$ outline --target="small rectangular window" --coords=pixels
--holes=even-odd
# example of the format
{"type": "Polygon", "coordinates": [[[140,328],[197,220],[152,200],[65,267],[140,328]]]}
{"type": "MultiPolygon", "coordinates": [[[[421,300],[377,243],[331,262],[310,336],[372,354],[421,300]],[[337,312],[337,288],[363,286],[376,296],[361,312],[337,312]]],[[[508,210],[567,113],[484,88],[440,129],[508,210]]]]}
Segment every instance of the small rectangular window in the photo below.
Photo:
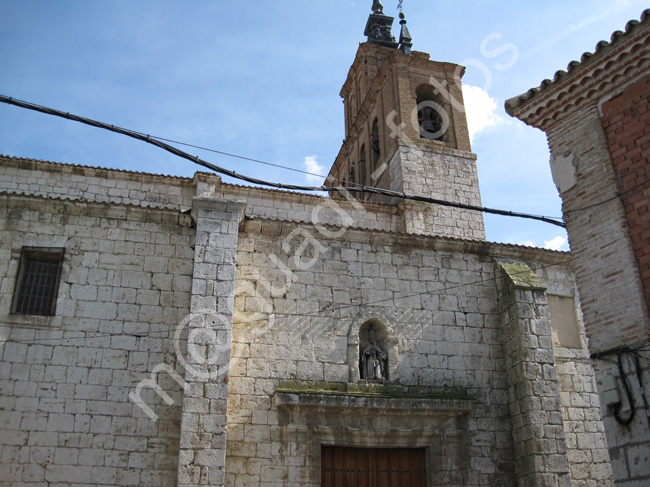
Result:
{"type": "Polygon", "coordinates": [[[46,248],[24,247],[22,248],[12,307],[12,313],[34,315],[54,315],[55,313],[61,269],[64,255],[64,248],[46,248]]]}
{"type": "Polygon", "coordinates": [[[562,296],[549,294],[548,296],[552,336],[554,340],[555,345],[560,347],[577,349],[582,348],[582,344],[576,316],[576,304],[574,296],[562,296]]]}

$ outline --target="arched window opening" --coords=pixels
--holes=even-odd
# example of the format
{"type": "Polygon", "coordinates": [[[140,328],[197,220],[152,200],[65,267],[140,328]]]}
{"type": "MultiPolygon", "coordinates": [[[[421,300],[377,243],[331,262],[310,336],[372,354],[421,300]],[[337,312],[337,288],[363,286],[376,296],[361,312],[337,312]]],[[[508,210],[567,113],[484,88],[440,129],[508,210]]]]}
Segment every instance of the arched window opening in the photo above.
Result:
{"type": "Polygon", "coordinates": [[[360,152],[359,167],[359,174],[360,184],[366,185],[368,183],[367,178],[367,165],[365,151],[365,145],[362,145],[360,152]]]}
{"type": "Polygon", "coordinates": [[[371,172],[374,172],[378,167],[381,154],[380,153],[379,128],[378,120],[376,117],[373,123],[370,140],[371,156],[371,172]]]}
{"type": "Polygon", "coordinates": [[[449,126],[449,118],[442,104],[441,97],[434,92],[434,85],[426,84],[419,86],[416,90],[416,100],[417,120],[419,127],[420,137],[431,140],[446,141],[446,133],[449,126]]]}
{"type": "Polygon", "coordinates": [[[356,183],[355,164],[353,162],[350,166],[348,181],[349,181],[349,187],[353,187],[357,184],[356,183]]]}

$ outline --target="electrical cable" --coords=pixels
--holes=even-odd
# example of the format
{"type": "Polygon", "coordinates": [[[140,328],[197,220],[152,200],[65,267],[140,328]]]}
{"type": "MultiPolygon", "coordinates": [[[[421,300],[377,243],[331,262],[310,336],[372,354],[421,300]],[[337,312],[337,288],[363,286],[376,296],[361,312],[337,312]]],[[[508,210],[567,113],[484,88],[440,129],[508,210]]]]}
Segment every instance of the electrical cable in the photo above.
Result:
{"type": "Polygon", "coordinates": [[[406,200],[423,202],[443,206],[505,216],[536,220],[565,228],[565,223],[548,217],[459,203],[450,202],[434,198],[414,195],[407,195],[406,193],[367,186],[349,187],[306,186],[285,184],[267,181],[237,173],[231,170],[210,163],[148,135],[76,115],[9,97],[0,94],[0,102],[59,117],[124,135],[153,145],[182,158],[221,174],[250,183],[285,190],[308,191],[308,192],[319,191],[329,192],[335,190],[377,194],[406,200]]]}
{"type": "MultiPolygon", "coordinates": [[[[323,175],[261,160],[219,150],[175,140],[159,136],[145,134],[141,132],[125,129],[121,129],[136,134],[141,137],[135,137],[140,140],[151,143],[149,139],[154,139],[195,148],[222,155],[278,168],[307,175],[319,177],[324,177],[323,175]]],[[[488,208],[470,206],[461,208],[508,216],[534,219],[559,226],[565,228],[564,223],[559,222],[560,217],[548,217],[488,208]]],[[[584,211],[610,202],[635,191],[650,181],[650,177],[625,191],[607,199],[579,208],[565,211],[566,215],[584,211]]],[[[377,188],[348,183],[345,187],[314,187],[296,186],[296,188],[305,188],[298,190],[311,191],[321,191],[344,190],[362,192],[372,192],[371,189],[375,189],[381,191],[390,191],[377,188]]],[[[48,108],[27,102],[23,102],[13,98],[0,95],[0,101],[5,103],[30,109],[53,115],[57,114],[39,110],[35,107],[46,109],[48,108]],[[22,103],[29,106],[20,105],[22,103]]],[[[450,206],[456,205],[454,203],[438,200],[434,201],[426,201],[435,204],[450,206]]],[[[389,196],[407,199],[413,198],[402,193],[396,193],[389,196]]],[[[339,178],[334,178],[330,176],[327,181],[334,182],[345,182],[339,178]]],[[[172,152],[174,154],[196,163],[195,156],[184,157],[172,152]]],[[[85,123],[72,117],[68,117],[69,113],[66,112],[64,118],[85,123]]],[[[112,125],[105,124],[107,127],[98,127],[111,130],[112,125]]],[[[268,185],[274,187],[274,183],[267,183],[260,185],[268,185]]],[[[230,175],[241,180],[241,175],[235,176],[230,175]]],[[[99,125],[89,124],[96,127],[99,125]]],[[[80,119],[84,117],[76,117],[80,119]]]]}
{"type": "MultiPolygon", "coordinates": [[[[403,296],[380,299],[363,303],[358,303],[344,304],[324,310],[328,312],[333,312],[347,308],[352,308],[360,306],[370,306],[391,301],[397,301],[423,295],[440,295],[444,292],[448,292],[466,286],[470,286],[489,283],[496,280],[497,276],[487,279],[483,279],[463,284],[457,284],[432,291],[426,291],[411,293],[403,296]]],[[[11,343],[17,343],[32,344],[36,342],[45,343],[82,339],[86,339],[87,335],[76,337],[44,338],[27,341],[12,339],[11,343]]],[[[322,318],[322,312],[317,312],[313,313],[292,313],[274,314],[275,318],[322,318]]],[[[537,266],[533,272],[552,267],[562,265],[567,265],[571,263],[569,260],[565,261],[537,266]]],[[[138,338],[148,338],[154,333],[168,334],[172,331],[171,329],[157,332],[150,332],[146,335],[130,334],[121,334],[125,336],[130,336],[138,338]]],[[[233,321],[233,325],[250,325],[260,322],[268,321],[268,318],[264,319],[260,319],[241,321],[233,321]]],[[[93,332],[92,338],[98,338],[115,336],[115,334],[93,332]]]]}
{"type": "MultiPolygon", "coordinates": [[[[311,176],[322,177],[326,177],[321,174],[314,173],[286,166],[248,157],[200,146],[179,141],[158,136],[151,135],[150,137],[156,139],[203,150],[227,156],[261,164],[279,168],[311,176]]],[[[650,177],[625,191],[605,200],[588,205],[584,207],[566,211],[565,214],[570,214],[587,210],[607,203],[634,192],[641,187],[650,181],[650,177]]],[[[344,180],[330,176],[327,181],[334,182],[344,182],[344,180]]],[[[351,184],[355,187],[360,188],[363,186],[348,182],[346,182],[347,186],[351,184]]],[[[546,217],[548,218],[561,219],[558,217],[546,217]]]]}
{"type": "Polygon", "coordinates": [[[627,426],[634,420],[636,410],[629,380],[623,366],[622,361],[623,353],[629,351],[630,347],[624,347],[618,350],[617,361],[619,373],[630,409],[630,412],[627,418],[622,418],[620,415],[620,411],[622,407],[622,403],[618,403],[612,406],[613,414],[615,419],[619,424],[627,426]]]}
{"type": "MultiPolygon", "coordinates": [[[[279,168],[311,176],[326,178],[323,175],[306,171],[261,160],[235,154],[205,147],[187,143],[154,135],[150,135],[151,138],[176,144],[191,147],[202,150],[226,156],[260,164],[279,168]]],[[[329,178],[330,181],[337,181],[342,182],[342,180],[335,178],[329,178]]],[[[142,133],[134,131],[135,133],[139,133],[141,135],[147,135],[142,133]]]]}
{"type": "Polygon", "coordinates": [[[569,210],[565,211],[565,215],[583,211],[605,204],[620,198],[629,194],[637,190],[641,187],[650,182],[650,177],[625,191],[609,198],[605,200],[588,205],[584,207],[578,208],[573,210],[569,210]]]}
{"type": "Polygon", "coordinates": [[[630,412],[627,418],[621,417],[620,412],[622,407],[622,403],[610,405],[615,419],[620,424],[626,426],[632,423],[635,416],[636,408],[631,386],[628,375],[623,366],[623,358],[624,354],[628,354],[632,356],[633,363],[643,404],[646,414],[646,419],[650,429],[650,406],[646,397],[642,376],[643,370],[639,360],[648,360],[640,355],[640,351],[649,351],[645,348],[649,343],[645,343],[636,348],[629,346],[622,346],[591,354],[589,358],[602,360],[616,365],[618,369],[620,379],[630,408],[630,412]],[[617,355],[617,361],[605,358],[612,355],[617,355]]]}

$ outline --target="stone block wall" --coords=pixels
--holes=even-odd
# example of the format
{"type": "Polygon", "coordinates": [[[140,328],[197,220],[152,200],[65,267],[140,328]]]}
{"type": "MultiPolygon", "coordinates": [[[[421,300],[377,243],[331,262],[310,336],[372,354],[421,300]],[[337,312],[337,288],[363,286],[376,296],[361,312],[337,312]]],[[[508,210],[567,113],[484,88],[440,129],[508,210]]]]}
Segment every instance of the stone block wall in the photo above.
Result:
{"type": "Polygon", "coordinates": [[[98,202],[158,208],[190,209],[195,189],[195,185],[192,179],[115,170],[31,160],[11,157],[0,156],[0,192],[20,193],[44,196],[55,198],[81,199],[98,202]]]}
{"type": "Polygon", "coordinates": [[[546,287],[528,267],[522,264],[502,263],[499,267],[499,285],[502,322],[501,334],[504,346],[505,362],[514,446],[517,453],[516,468],[518,485],[571,486],[560,402],[560,391],[557,379],[551,334],[546,287]]]}
{"type": "MultiPolygon", "coordinates": [[[[229,393],[226,481],[250,485],[316,485],[319,441],[361,446],[386,445],[391,431],[398,438],[409,436],[429,446],[431,431],[445,432],[450,421],[457,425],[459,451],[464,455],[440,454],[432,460],[437,478],[445,485],[513,484],[515,477],[515,458],[523,454],[514,446],[511,430],[511,406],[502,337],[494,258],[476,248],[443,246],[435,239],[371,233],[357,230],[329,229],[330,235],[322,235],[313,226],[249,218],[244,225],[238,245],[232,365],[229,393]],[[367,321],[386,326],[388,360],[390,391],[412,406],[399,417],[422,414],[409,402],[411,391],[429,391],[426,400],[437,402],[432,411],[436,416],[408,422],[391,420],[382,394],[371,400],[366,394],[374,386],[358,379],[358,343],[353,334],[367,321]],[[287,380],[298,390],[285,390],[287,380]],[[352,413],[341,406],[361,408],[352,413]],[[301,388],[314,389],[302,397],[301,388]],[[291,391],[291,400],[281,395],[291,391]],[[466,402],[453,402],[462,396],[466,402]]],[[[552,454],[560,456],[565,479],[570,478],[563,422],[569,411],[561,406],[560,392],[572,393],[559,387],[550,331],[546,329],[544,365],[534,364],[543,369],[555,387],[544,400],[552,419],[540,419],[539,427],[554,430],[552,454]]],[[[558,289],[572,279],[564,261],[531,264],[558,289]]],[[[589,403],[589,414],[575,420],[575,430],[589,430],[586,422],[600,413],[589,403]]],[[[589,472],[587,479],[595,485],[611,486],[607,473],[589,472]]],[[[603,442],[602,431],[596,431],[593,439],[603,442]]],[[[548,312],[537,319],[548,326],[548,312]]],[[[594,456],[594,463],[607,462],[594,456]]]]}
{"type": "Polygon", "coordinates": [[[226,420],[231,353],[235,263],[239,223],[243,216],[244,204],[227,201],[195,197],[193,208],[196,231],[190,314],[187,324],[187,355],[184,361],[185,375],[182,421],[181,425],[178,482],[178,487],[209,485],[224,485],[224,476],[226,456],[226,420]]]}
{"type": "MultiPolygon", "coordinates": [[[[564,324],[576,327],[578,339],[569,349],[554,335],[554,351],[562,411],[565,440],[571,475],[571,483],[572,487],[605,486],[612,486],[612,472],[609,453],[607,447],[593,363],[590,359],[575,279],[572,268],[561,266],[545,266],[537,269],[536,273],[547,289],[547,295],[561,296],[572,300],[575,305],[575,321],[564,324]]],[[[554,316],[550,308],[552,333],[563,324],[556,324],[556,320],[562,320],[567,318],[554,316]]]]}
{"type": "MultiPolygon", "coordinates": [[[[313,227],[259,220],[248,220],[240,237],[237,261],[237,283],[233,329],[233,358],[229,400],[226,480],[249,485],[284,485],[291,478],[291,485],[315,485],[307,452],[293,451],[287,436],[294,425],[286,425],[272,399],[281,381],[297,380],[318,383],[348,384],[358,372],[358,353],[348,353],[352,334],[370,319],[381,323],[397,344],[387,362],[395,366],[390,381],[396,385],[461,389],[480,402],[466,420],[472,440],[467,446],[469,467],[449,485],[479,485],[487,479],[507,481],[513,477],[512,448],[508,418],[508,401],[503,370],[503,354],[498,333],[499,319],[491,258],[434,251],[427,244],[403,237],[348,230],[343,238],[324,237],[313,227]]],[[[363,437],[357,418],[344,427],[363,437]]],[[[410,433],[415,438],[432,426],[424,423],[410,433]]],[[[386,414],[363,409],[361,415],[386,414]]],[[[451,475],[453,462],[441,466],[451,475]]]]}
{"type": "MultiPolygon", "coordinates": [[[[0,328],[7,339],[0,352],[0,375],[3,430],[12,433],[0,452],[0,472],[10,485],[80,486],[85,485],[312,485],[319,478],[320,445],[425,447],[429,453],[431,483],[452,486],[514,483],[516,458],[522,454],[514,444],[495,267],[498,258],[528,264],[555,294],[576,295],[566,254],[486,243],[384,232],[401,228],[404,221],[395,208],[221,184],[220,179],[198,173],[193,180],[164,180],[151,191],[181,192],[165,207],[152,208],[156,195],[145,195],[135,207],[118,200],[107,202],[51,198],[64,192],[74,168],[37,163],[35,195],[2,194],[0,328]],[[66,247],[57,314],[53,317],[23,317],[8,313],[22,245],[66,247]],[[378,326],[388,356],[386,385],[360,380],[359,358],[362,324],[378,326]],[[186,335],[195,334],[190,347],[186,335]]],[[[598,455],[598,431],[592,431],[597,411],[572,399],[581,373],[588,388],[588,368],[578,368],[575,356],[566,356],[558,384],[562,407],[554,394],[555,418],[562,416],[572,479],[609,486],[598,455]]],[[[84,167],[89,181],[107,194],[116,179],[131,187],[156,177],[126,173],[100,175],[84,167]]],[[[31,171],[12,159],[0,183],[8,189],[18,170],[18,180],[31,171]]],[[[551,354],[543,367],[555,370],[551,354]]]]}
{"type": "MultiPolygon", "coordinates": [[[[389,166],[394,190],[420,196],[436,198],[450,202],[478,207],[482,207],[478,184],[478,177],[475,154],[435,146],[431,144],[418,144],[417,148],[400,147],[392,156],[389,166]]],[[[404,232],[425,235],[436,235],[478,240],[485,240],[485,230],[482,212],[444,206],[425,204],[415,204],[409,200],[399,203],[404,217],[404,232]]]]}
{"type": "Polygon", "coordinates": [[[159,418],[155,422],[129,398],[139,382],[149,377],[157,364],[166,364],[173,372],[177,367],[174,340],[175,328],[189,312],[194,232],[185,216],[174,212],[78,201],[50,200],[38,197],[4,196],[0,199],[0,386],[0,410],[2,437],[0,444],[0,485],[65,487],[78,486],[176,486],[182,397],[182,387],[166,372],[154,378],[172,401],[168,404],[150,387],[145,388],[140,396],[159,418]],[[9,313],[22,246],[66,247],[55,316],[25,316],[9,313]]]}
{"type": "Polygon", "coordinates": [[[612,470],[603,424],[594,370],[587,350],[560,348],[556,347],[555,354],[563,416],[567,451],[573,487],[604,486],[612,485],[612,470]]]}

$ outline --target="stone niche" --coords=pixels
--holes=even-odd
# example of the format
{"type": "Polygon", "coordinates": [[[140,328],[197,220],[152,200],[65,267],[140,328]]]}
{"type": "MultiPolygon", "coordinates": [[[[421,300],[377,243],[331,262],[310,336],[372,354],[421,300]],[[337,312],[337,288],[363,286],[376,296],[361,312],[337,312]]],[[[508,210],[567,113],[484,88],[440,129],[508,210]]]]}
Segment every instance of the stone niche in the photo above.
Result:
{"type": "Polygon", "coordinates": [[[348,341],[347,362],[349,366],[349,378],[350,382],[368,381],[373,382],[398,382],[398,362],[399,364],[398,341],[394,328],[386,317],[375,314],[361,316],[351,325],[348,334],[348,341]],[[381,370],[381,378],[378,373],[372,373],[373,370],[381,370]]]}
{"type": "Polygon", "coordinates": [[[322,475],[322,447],[380,448],[423,448],[425,453],[427,485],[440,485],[458,487],[466,485],[470,469],[468,420],[475,403],[463,390],[405,386],[376,383],[317,383],[294,381],[279,384],[272,401],[277,409],[281,434],[280,441],[286,470],[285,478],[291,485],[320,486],[322,475]]]}
{"type": "Polygon", "coordinates": [[[386,328],[378,322],[369,321],[361,326],[359,330],[359,354],[358,359],[360,379],[371,381],[381,382],[389,380],[389,369],[388,350],[386,346],[388,342],[386,328]]]}

